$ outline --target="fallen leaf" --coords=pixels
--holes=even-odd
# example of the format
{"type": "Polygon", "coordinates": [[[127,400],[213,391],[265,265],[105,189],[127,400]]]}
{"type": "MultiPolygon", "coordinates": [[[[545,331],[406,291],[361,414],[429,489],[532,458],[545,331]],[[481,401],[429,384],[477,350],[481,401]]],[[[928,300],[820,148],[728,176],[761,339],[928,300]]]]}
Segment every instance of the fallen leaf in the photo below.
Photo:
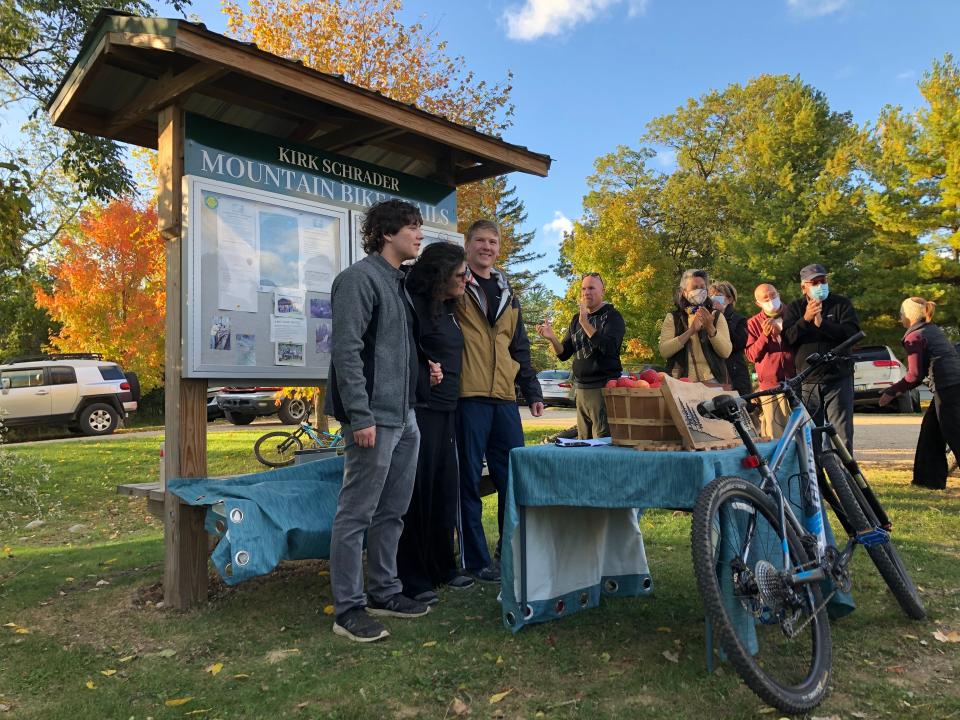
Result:
{"type": "Polygon", "coordinates": [[[233,675],[233,678],[237,680],[245,680],[250,678],[250,674],[239,673],[241,674],[237,674],[233,675]]]}
{"type": "Polygon", "coordinates": [[[495,664],[499,666],[504,664],[504,660],[501,655],[496,658],[495,664]]]}
{"type": "Polygon", "coordinates": [[[760,714],[771,714],[777,711],[775,710],[777,709],[770,707],[764,707],[757,711],[759,715],[760,714]]]}
{"type": "MultiPolygon", "coordinates": [[[[949,631],[945,634],[942,630],[937,630],[932,634],[934,638],[940,642],[947,643],[960,643],[960,631],[949,631]]],[[[19,628],[16,632],[20,632],[19,628]]]]}
{"type": "Polygon", "coordinates": [[[898,674],[904,674],[906,669],[905,670],[905,666],[889,666],[885,668],[886,673],[887,672],[898,674]]]}
{"type": "Polygon", "coordinates": [[[10,555],[12,552],[12,548],[9,546],[4,546],[3,549],[3,554],[6,555],[10,555]]]}
{"type": "Polygon", "coordinates": [[[673,630],[669,627],[663,626],[656,628],[656,632],[665,633],[671,633],[672,631],[673,630]]]}
{"type": "Polygon", "coordinates": [[[190,702],[193,698],[191,695],[186,697],[178,698],[167,700],[165,701],[165,705],[169,707],[178,707],[190,702]]]}
{"type": "Polygon", "coordinates": [[[679,663],[679,652],[663,651],[662,656],[672,663],[679,663]]]}
{"type": "Polygon", "coordinates": [[[916,640],[920,639],[916,636],[911,634],[904,634],[901,636],[905,639],[912,640],[916,640]]]}
{"type": "Polygon", "coordinates": [[[30,630],[28,628],[22,627],[18,627],[13,630],[17,634],[30,634],[30,630]]]}
{"type": "Polygon", "coordinates": [[[600,658],[602,662],[609,662],[611,658],[610,654],[608,652],[604,652],[600,654],[600,658]]]}
{"type": "Polygon", "coordinates": [[[126,663],[131,661],[135,659],[136,655],[130,655],[120,658],[118,662],[122,663],[126,663]]]}
{"type": "Polygon", "coordinates": [[[87,680],[85,684],[86,688],[92,690],[96,688],[96,687],[95,683],[91,680],[87,680]]]}
{"type": "Polygon", "coordinates": [[[205,709],[200,709],[184,713],[184,716],[188,716],[204,714],[209,713],[213,708],[207,708],[205,709]]]}
{"type": "Polygon", "coordinates": [[[102,670],[101,669],[100,674],[105,676],[106,677],[110,677],[116,674],[118,672],[114,669],[105,669],[107,670],[102,670]]]}
{"type": "Polygon", "coordinates": [[[422,647],[427,648],[434,647],[437,645],[437,641],[427,641],[422,644],[422,647]]]}
{"type": "Polygon", "coordinates": [[[332,605],[326,605],[323,610],[324,614],[328,616],[332,616],[334,613],[334,606],[332,605]]]}
{"type": "Polygon", "coordinates": [[[100,563],[103,565],[109,565],[114,563],[117,562],[117,558],[113,558],[100,563]]]}
{"type": "Polygon", "coordinates": [[[499,693],[492,694],[488,699],[490,704],[495,704],[500,702],[512,692],[512,688],[507,690],[499,693]]]}
{"type": "Polygon", "coordinates": [[[455,716],[460,716],[469,713],[469,707],[459,698],[455,696],[450,706],[449,711],[455,716]]]}
{"type": "Polygon", "coordinates": [[[9,622],[10,623],[6,623],[1,627],[8,628],[15,628],[19,626],[15,623],[9,622]]]}
{"type": "Polygon", "coordinates": [[[869,717],[867,713],[862,712],[858,711],[853,711],[852,710],[851,715],[856,718],[861,719],[869,717]]]}
{"type": "Polygon", "coordinates": [[[274,664],[283,660],[292,655],[301,653],[298,648],[293,648],[291,649],[281,649],[269,651],[265,656],[265,660],[270,664],[274,664]]]}
{"type": "Polygon", "coordinates": [[[322,577],[330,576],[330,572],[326,570],[322,570],[318,572],[318,575],[322,577]]]}
{"type": "Polygon", "coordinates": [[[177,654],[177,650],[168,648],[169,649],[163,649],[157,652],[153,653],[149,653],[144,656],[146,657],[155,657],[168,658],[172,657],[177,654]]]}
{"type": "Polygon", "coordinates": [[[214,676],[218,674],[223,668],[223,663],[218,662],[213,664],[212,664],[205,668],[205,672],[207,672],[214,676]]]}

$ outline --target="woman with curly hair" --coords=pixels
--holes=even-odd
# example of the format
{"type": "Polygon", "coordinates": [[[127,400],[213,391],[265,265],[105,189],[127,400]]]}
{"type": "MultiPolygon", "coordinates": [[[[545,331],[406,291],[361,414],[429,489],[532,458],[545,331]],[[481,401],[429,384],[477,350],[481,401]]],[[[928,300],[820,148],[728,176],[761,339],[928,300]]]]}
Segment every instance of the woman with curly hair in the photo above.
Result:
{"type": "Polygon", "coordinates": [[[463,345],[463,335],[454,315],[456,301],[465,291],[467,272],[464,250],[453,243],[437,242],[427,247],[408,273],[405,286],[415,313],[415,333],[422,353],[432,361],[441,364],[442,381],[432,387],[425,371],[421,371],[415,410],[421,433],[421,441],[414,489],[398,548],[398,574],[406,596],[431,605],[440,599],[434,590],[444,584],[456,589],[463,589],[474,585],[474,579],[458,574],[453,548],[453,533],[457,517],[459,477],[456,446],[455,415],[459,392],[463,345]]]}

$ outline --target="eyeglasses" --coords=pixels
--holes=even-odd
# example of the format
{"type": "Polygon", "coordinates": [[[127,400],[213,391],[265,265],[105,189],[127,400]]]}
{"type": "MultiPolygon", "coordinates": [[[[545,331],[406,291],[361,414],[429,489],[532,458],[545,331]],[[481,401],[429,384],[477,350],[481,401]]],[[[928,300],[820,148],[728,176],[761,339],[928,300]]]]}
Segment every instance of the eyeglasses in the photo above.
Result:
{"type": "Polygon", "coordinates": [[[464,280],[468,279],[471,275],[469,269],[462,272],[454,273],[454,277],[458,279],[462,279],[464,280]]]}
{"type": "Polygon", "coordinates": [[[593,277],[599,279],[603,284],[603,280],[599,272],[587,272],[582,275],[581,280],[585,279],[589,277],[593,277]]]}

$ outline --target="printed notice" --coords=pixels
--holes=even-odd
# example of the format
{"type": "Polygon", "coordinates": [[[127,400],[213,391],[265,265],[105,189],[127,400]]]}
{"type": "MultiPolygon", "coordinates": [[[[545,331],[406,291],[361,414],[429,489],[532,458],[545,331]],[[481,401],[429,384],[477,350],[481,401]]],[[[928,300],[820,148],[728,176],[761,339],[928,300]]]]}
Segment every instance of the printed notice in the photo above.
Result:
{"type": "Polygon", "coordinates": [[[252,205],[238,199],[205,193],[205,203],[217,212],[218,272],[218,309],[253,313],[257,313],[257,295],[260,272],[256,242],[255,211],[252,205]]]}
{"type": "Polygon", "coordinates": [[[279,343],[298,343],[302,345],[306,344],[307,332],[306,319],[302,317],[298,318],[272,315],[271,320],[270,342],[279,343]]]}
{"type": "Polygon", "coordinates": [[[312,215],[300,218],[301,250],[304,266],[304,283],[307,290],[329,294],[335,274],[335,263],[338,240],[340,235],[340,221],[336,218],[312,215]]]}

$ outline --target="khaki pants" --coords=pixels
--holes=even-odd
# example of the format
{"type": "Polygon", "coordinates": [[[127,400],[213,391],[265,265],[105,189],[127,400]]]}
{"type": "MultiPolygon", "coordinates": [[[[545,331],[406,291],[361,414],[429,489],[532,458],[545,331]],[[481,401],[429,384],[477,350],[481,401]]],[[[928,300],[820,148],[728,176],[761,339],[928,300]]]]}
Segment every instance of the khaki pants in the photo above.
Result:
{"type": "Polygon", "coordinates": [[[760,434],[765,437],[778,438],[782,435],[791,411],[788,398],[785,394],[758,398],[762,401],[761,408],[761,423],[760,434]]]}
{"type": "Polygon", "coordinates": [[[606,437],[610,436],[610,432],[607,419],[606,410],[601,388],[589,389],[577,388],[576,393],[577,421],[578,435],[579,439],[586,439],[606,437]]]}

